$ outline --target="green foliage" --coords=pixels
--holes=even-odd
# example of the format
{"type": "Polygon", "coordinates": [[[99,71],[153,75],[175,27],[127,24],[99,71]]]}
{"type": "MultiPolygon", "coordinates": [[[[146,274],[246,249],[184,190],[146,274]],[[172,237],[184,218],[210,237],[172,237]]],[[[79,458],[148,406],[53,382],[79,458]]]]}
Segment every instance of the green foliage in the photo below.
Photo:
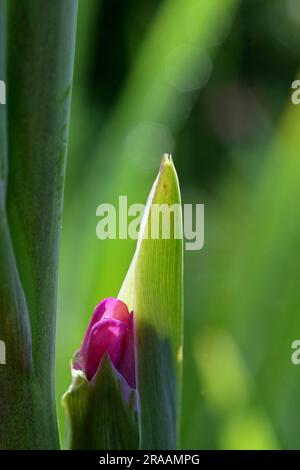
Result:
{"type": "Polygon", "coordinates": [[[108,356],[105,356],[92,382],[88,381],[80,371],[72,369],[73,383],[63,397],[63,403],[66,419],[66,430],[65,449],[98,450],[124,450],[137,449],[139,444],[136,402],[136,392],[129,388],[127,384],[114,368],[108,356]]]}
{"type": "Polygon", "coordinates": [[[54,350],[58,255],[65,163],[75,37],[77,0],[39,2],[35,0],[24,2],[10,1],[7,7],[7,16],[4,12],[5,2],[1,0],[1,77],[6,78],[6,62],[8,87],[7,105],[1,106],[0,129],[0,172],[1,223],[0,231],[0,332],[7,345],[7,364],[1,368],[0,374],[2,399],[0,421],[0,442],[4,448],[54,449],[59,447],[59,442],[54,394],[54,350]]]}
{"type": "MultiPolygon", "coordinates": [[[[75,95],[73,111],[76,122],[71,130],[72,166],[67,183],[67,195],[64,216],[64,225],[62,241],[61,291],[58,321],[58,396],[62,395],[68,386],[69,378],[67,364],[73,352],[79,345],[89,314],[99,299],[111,295],[116,295],[124,277],[135,248],[135,242],[131,240],[98,240],[95,234],[97,220],[95,216],[96,208],[100,203],[107,202],[117,205],[119,195],[127,194],[128,204],[145,201],[149,187],[162,154],[173,150],[174,141],[190,112],[196,91],[182,91],[182,81],[186,72],[197,80],[207,73],[207,55],[213,55],[216,49],[209,44],[222,32],[224,21],[234,13],[237,2],[230,0],[224,2],[192,0],[188,7],[184,0],[166,0],[159,3],[152,22],[148,24],[144,35],[136,37],[137,48],[130,63],[129,72],[117,96],[117,101],[104,118],[101,103],[98,108],[90,105],[87,96],[87,79],[82,80],[84,70],[78,68],[78,91],[75,95]],[[165,73],[167,57],[179,48],[180,54],[179,61],[175,60],[174,68],[167,78],[165,73]],[[72,322],[72,329],[69,333],[67,344],[64,332],[65,322],[72,322]]],[[[81,46],[85,51],[87,38],[90,33],[85,13],[78,27],[83,42],[81,46]]],[[[92,25],[96,31],[98,24],[92,25]]]]}
{"type": "Polygon", "coordinates": [[[183,309],[183,251],[181,211],[176,214],[170,212],[170,238],[164,238],[162,222],[157,219],[157,212],[153,212],[155,206],[170,208],[175,205],[181,208],[180,193],[176,173],[171,158],[166,154],[162,160],[160,171],[150,193],[144,213],[136,251],[129,270],[119,295],[120,299],[127,303],[130,310],[135,311],[137,347],[137,379],[140,410],[141,444],[142,449],[174,449],[177,445],[181,405],[180,400],[181,391],[182,341],[183,309]],[[152,229],[154,224],[159,224],[157,238],[153,238],[152,229]]]}
{"type": "MultiPolygon", "coordinates": [[[[96,240],[96,206],[103,202],[116,202],[114,194],[128,194],[129,202],[143,202],[161,152],[171,152],[176,140],[175,160],[181,183],[183,202],[205,203],[205,246],[201,252],[186,252],[185,259],[185,348],[183,374],[183,408],[181,442],[182,448],[263,447],[298,448],[300,370],[290,363],[291,342],[299,336],[299,203],[299,160],[298,156],[299,106],[286,107],[292,81],[296,78],[299,65],[299,20],[296,3],[284,0],[231,2],[207,1],[184,2],[176,1],[138,2],[131,0],[117,18],[121,26],[110,31],[122,30],[122,48],[103,45],[97,36],[104,7],[96,2],[82,3],[79,25],[81,58],[77,62],[77,80],[71,136],[72,160],[67,187],[61,273],[61,290],[58,325],[58,396],[68,386],[69,372],[66,364],[74,349],[79,346],[87,319],[93,307],[100,298],[117,293],[134,250],[134,242],[127,240],[96,240]],[[119,80],[117,90],[109,66],[94,73],[94,87],[91,86],[91,63],[106,54],[126,63],[126,74],[119,80]],[[212,72],[206,87],[184,92],[184,78],[203,73],[207,62],[201,49],[209,55],[212,72]],[[210,331],[223,332],[234,346],[234,354],[224,352],[221,357],[207,345],[210,331]],[[104,75],[114,99],[108,111],[101,100],[94,100],[94,96],[103,85],[104,75]],[[212,382],[204,365],[208,353],[212,354],[219,374],[212,382]],[[166,59],[173,50],[174,81],[167,81],[165,71],[171,65],[166,59]],[[213,398],[222,396],[222,388],[229,385],[223,397],[227,404],[225,409],[213,398]],[[65,322],[72,322],[72,331],[65,334],[65,322]]],[[[219,335],[215,350],[222,343],[219,335]]]]}

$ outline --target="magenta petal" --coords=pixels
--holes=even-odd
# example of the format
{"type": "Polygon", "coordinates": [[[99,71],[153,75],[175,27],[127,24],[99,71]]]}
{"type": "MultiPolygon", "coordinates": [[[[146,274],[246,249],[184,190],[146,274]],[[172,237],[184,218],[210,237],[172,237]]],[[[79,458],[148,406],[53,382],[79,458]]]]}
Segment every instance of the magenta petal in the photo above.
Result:
{"type": "Polygon", "coordinates": [[[122,350],[122,344],[124,335],[128,329],[127,325],[120,321],[111,319],[112,320],[102,320],[93,326],[88,343],[85,366],[86,375],[89,380],[91,380],[98,368],[102,358],[106,351],[114,365],[119,361],[122,350]]]}
{"type": "Polygon", "coordinates": [[[87,348],[87,344],[90,336],[91,330],[96,323],[101,319],[106,310],[108,304],[110,304],[111,300],[115,301],[116,299],[109,297],[98,304],[95,309],[92,316],[87,330],[81,347],[80,353],[83,358],[86,354],[87,348]]]}
{"type": "Polygon", "coordinates": [[[121,374],[125,377],[128,383],[132,388],[136,387],[135,373],[134,358],[134,342],[133,319],[133,314],[130,314],[129,327],[123,343],[123,350],[118,363],[117,364],[117,368],[121,374]]]}
{"type": "Polygon", "coordinates": [[[108,353],[111,361],[118,371],[126,380],[130,386],[134,388],[136,384],[135,375],[134,336],[133,323],[133,313],[129,313],[128,309],[125,303],[117,299],[111,297],[102,301],[95,309],[91,319],[80,350],[77,355],[73,367],[84,372],[88,380],[92,380],[98,369],[104,354],[108,353]]]}
{"type": "Polygon", "coordinates": [[[122,321],[126,323],[128,322],[128,318],[129,314],[126,304],[119,300],[111,297],[107,299],[105,306],[106,309],[102,319],[114,318],[113,319],[122,321]]]}

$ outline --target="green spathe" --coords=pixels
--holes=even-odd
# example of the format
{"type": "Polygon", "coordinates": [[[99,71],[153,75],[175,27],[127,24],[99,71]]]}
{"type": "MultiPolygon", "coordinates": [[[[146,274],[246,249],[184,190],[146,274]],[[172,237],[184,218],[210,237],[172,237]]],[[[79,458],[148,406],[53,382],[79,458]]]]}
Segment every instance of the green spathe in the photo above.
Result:
{"type": "Polygon", "coordinates": [[[92,450],[130,450],[138,448],[138,432],[136,402],[136,391],[130,388],[123,377],[119,374],[112,364],[106,353],[92,381],[88,381],[85,375],[82,371],[72,368],[72,383],[63,397],[63,405],[65,410],[66,422],[65,448],[69,449],[92,450]]]}
{"type": "Polygon", "coordinates": [[[182,205],[177,175],[170,155],[163,155],[160,170],[151,190],[143,217],[136,251],[121,290],[119,296],[135,314],[137,349],[137,379],[140,407],[139,424],[142,449],[175,449],[177,446],[180,415],[181,379],[183,341],[182,337],[183,305],[183,243],[181,210],[175,226],[174,218],[170,220],[170,238],[164,239],[160,230],[158,239],[144,237],[145,233],[151,233],[152,212],[154,205],[182,205]]]}

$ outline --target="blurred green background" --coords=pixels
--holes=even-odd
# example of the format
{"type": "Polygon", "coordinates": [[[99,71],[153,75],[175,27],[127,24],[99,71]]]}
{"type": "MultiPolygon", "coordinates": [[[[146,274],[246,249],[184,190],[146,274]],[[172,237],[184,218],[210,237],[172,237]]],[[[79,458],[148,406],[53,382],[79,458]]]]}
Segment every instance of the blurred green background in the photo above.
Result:
{"type": "Polygon", "coordinates": [[[291,342],[300,337],[300,157],[298,149],[300,134],[300,108],[290,103],[292,81],[296,79],[300,61],[300,2],[296,0],[86,0],[79,2],[77,46],[63,223],[57,332],[57,393],[62,433],[63,419],[60,398],[70,382],[69,360],[79,346],[94,306],[104,297],[117,294],[134,251],[135,242],[130,240],[97,240],[96,235],[96,207],[103,202],[116,203],[119,195],[127,195],[130,202],[145,202],[164,152],[172,152],[181,185],[183,203],[205,203],[205,245],[202,251],[185,251],[185,339],[182,431],[181,442],[184,449],[300,448],[298,430],[300,419],[300,367],[291,364],[291,342]]]}

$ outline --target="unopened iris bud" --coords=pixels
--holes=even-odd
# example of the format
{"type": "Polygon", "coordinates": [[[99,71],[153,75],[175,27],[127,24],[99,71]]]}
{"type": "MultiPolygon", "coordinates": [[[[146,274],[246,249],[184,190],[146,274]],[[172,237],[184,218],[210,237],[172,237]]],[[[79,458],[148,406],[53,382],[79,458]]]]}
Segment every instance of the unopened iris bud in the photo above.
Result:
{"type": "Polygon", "coordinates": [[[135,371],[134,342],[133,319],[133,312],[129,312],[125,303],[117,299],[110,297],[98,304],[92,316],[81,347],[75,358],[73,368],[83,371],[89,381],[92,381],[100,366],[105,353],[107,353],[112,363],[116,369],[125,379],[131,388],[136,388],[135,371]]]}

